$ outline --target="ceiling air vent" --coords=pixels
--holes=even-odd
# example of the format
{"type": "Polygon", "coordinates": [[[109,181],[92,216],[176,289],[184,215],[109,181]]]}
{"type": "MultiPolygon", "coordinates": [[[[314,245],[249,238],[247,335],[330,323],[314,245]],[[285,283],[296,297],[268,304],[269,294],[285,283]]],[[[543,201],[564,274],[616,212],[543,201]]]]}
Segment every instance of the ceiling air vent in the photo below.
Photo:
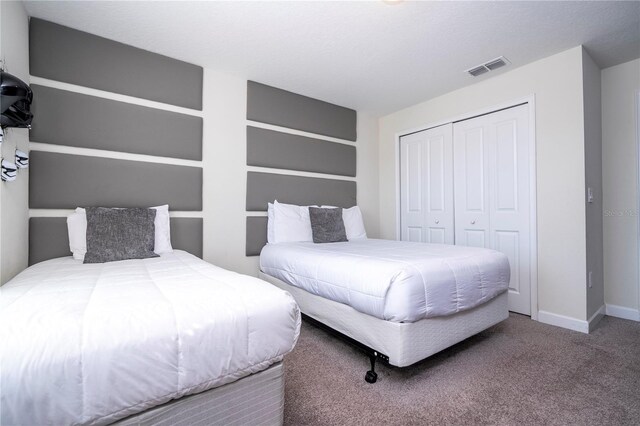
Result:
{"type": "Polygon", "coordinates": [[[507,65],[507,64],[503,57],[499,58],[491,61],[485,64],[485,67],[492,71],[499,68],[504,66],[507,65]]]}
{"type": "Polygon", "coordinates": [[[497,69],[505,66],[509,64],[508,60],[502,56],[501,57],[491,60],[485,63],[467,70],[465,71],[471,75],[471,76],[476,77],[483,74],[497,69]]]}
{"type": "Polygon", "coordinates": [[[479,66],[466,71],[470,74],[475,77],[490,71],[487,67],[483,66],[479,66]]]}

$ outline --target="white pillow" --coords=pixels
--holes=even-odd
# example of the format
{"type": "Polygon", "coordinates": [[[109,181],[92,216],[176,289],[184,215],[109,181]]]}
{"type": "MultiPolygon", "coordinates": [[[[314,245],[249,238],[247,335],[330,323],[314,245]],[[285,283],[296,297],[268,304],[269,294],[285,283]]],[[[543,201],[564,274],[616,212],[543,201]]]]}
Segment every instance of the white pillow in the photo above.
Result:
{"type": "MultiPolygon", "coordinates": [[[[87,226],[86,211],[84,208],[76,208],[75,212],[68,216],[67,220],[70,249],[75,260],[83,260],[87,250],[86,241],[86,230],[87,226]]],[[[156,214],[154,222],[155,231],[154,252],[158,254],[169,253],[173,251],[171,243],[170,230],[170,221],[168,205],[161,205],[163,206],[151,207],[156,210],[156,214]]]]}
{"type": "Polygon", "coordinates": [[[348,209],[343,209],[343,219],[345,226],[346,235],[348,240],[366,239],[367,237],[366,230],[363,221],[362,213],[358,206],[353,207],[348,209]]]}
{"type": "Polygon", "coordinates": [[[272,228],[274,243],[293,242],[298,242],[313,241],[310,218],[309,213],[308,206],[301,206],[279,203],[276,199],[273,206],[273,215],[274,219],[272,228]]]}
{"type": "Polygon", "coordinates": [[[268,219],[267,238],[267,242],[272,244],[275,243],[274,222],[274,204],[272,203],[268,203],[268,211],[267,215],[268,219]]]}
{"type": "Polygon", "coordinates": [[[67,217],[68,232],[70,249],[75,260],[83,260],[87,250],[86,243],[86,234],[87,222],[85,209],[81,208],[76,208],[75,212],[67,217]]]}
{"type": "MultiPolygon", "coordinates": [[[[358,206],[354,206],[354,207],[346,209],[343,208],[343,218],[346,234],[348,241],[367,238],[366,230],[364,226],[363,219],[361,211],[358,206]]],[[[334,206],[324,206],[323,204],[322,208],[337,208],[334,206]]]]}
{"type": "Polygon", "coordinates": [[[154,222],[155,230],[155,236],[154,251],[156,254],[171,253],[173,250],[171,242],[170,225],[169,206],[167,204],[155,207],[150,207],[156,210],[156,214],[154,222]]]}

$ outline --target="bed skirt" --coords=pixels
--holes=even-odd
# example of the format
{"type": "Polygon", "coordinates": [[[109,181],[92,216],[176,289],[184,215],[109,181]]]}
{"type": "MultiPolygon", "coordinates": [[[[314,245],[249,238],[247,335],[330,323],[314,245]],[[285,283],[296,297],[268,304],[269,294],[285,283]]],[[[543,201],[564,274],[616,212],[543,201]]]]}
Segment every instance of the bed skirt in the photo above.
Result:
{"type": "Polygon", "coordinates": [[[400,323],[383,320],[360,312],[345,304],[333,301],[313,294],[261,272],[258,277],[288,292],[293,296],[303,313],[341,333],[389,357],[389,364],[399,367],[409,366],[468,338],[508,318],[508,292],[504,292],[487,302],[472,309],[447,316],[428,318],[411,323],[400,323]]]}

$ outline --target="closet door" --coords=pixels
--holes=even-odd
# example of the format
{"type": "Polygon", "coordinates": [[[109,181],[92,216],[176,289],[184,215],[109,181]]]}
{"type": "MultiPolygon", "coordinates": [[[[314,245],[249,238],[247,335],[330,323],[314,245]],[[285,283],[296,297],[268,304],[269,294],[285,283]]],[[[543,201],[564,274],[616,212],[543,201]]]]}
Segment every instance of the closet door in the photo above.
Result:
{"type": "Polygon", "coordinates": [[[453,154],[452,123],[442,126],[400,137],[401,163],[401,240],[406,241],[454,244],[453,181],[453,154]]]}
{"type": "Polygon", "coordinates": [[[484,118],[477,118],[456,123],[454,127],[454,177],[455,199],[455,244],[459,245],[479,247],[491,247],[489,228],[490,224],[489,215],[489,169],[489,130],[484,118]]]}
{"type": "Polygon", "coordinates": [[[530,315],[530,212],[529,183],[530,175],[528,105],[522,105],[454,124],[454,151],[455,213],[456,244],[491,248],[505,253],[509,259],[511,270],[509,302],[510,310],[530,315]]]}

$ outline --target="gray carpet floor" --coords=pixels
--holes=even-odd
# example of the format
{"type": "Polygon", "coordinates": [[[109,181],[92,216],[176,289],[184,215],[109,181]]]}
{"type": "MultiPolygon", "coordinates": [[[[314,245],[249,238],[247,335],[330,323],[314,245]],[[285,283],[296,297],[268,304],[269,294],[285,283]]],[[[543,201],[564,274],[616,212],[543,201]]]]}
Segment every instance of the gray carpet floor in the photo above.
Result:
{"type": "Polygon", "coordinates": [[[476,425],[480,424],[503,425],[640,425],[640,323],[605,317],[591,334],[587,335],[531,321],[528,317],[511,314],[509,319],[413,366],[402,369],[378,364],[378,383],[367,384],[363,378],[370,362],[361,352],[304,321],[297,346],[285,360],[286,374],[285,425],[476,425]]]}

